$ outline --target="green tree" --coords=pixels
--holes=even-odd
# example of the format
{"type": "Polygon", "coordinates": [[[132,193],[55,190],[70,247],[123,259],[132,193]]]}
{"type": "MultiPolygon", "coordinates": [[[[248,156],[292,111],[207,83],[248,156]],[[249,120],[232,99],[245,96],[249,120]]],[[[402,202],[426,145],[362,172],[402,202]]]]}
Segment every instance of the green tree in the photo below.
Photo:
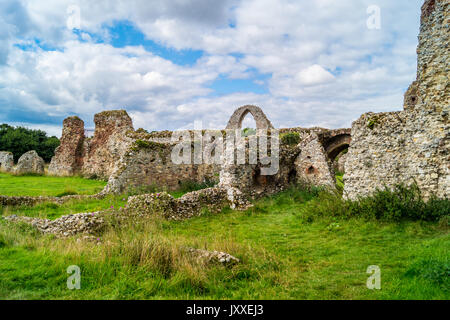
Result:
{"type": "Polygon", "coordinates": [[[13,127],[7,124],[0,124],[0,151],[11,151],[14,155],[14,159],[16,162],[21,155],[31,150],[35,150],[46,162],[50,162],[56,148],[60,143],[59,139],[56,136],[48,137],[45,131],[39,130],[34,130],[22,127],[13,127]]]}

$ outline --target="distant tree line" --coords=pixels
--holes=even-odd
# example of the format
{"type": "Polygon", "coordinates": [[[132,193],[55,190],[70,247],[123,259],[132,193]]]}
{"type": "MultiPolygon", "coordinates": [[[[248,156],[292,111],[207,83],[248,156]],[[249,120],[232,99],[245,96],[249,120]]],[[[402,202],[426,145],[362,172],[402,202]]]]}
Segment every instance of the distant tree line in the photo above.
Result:
{"type": "Polygon", "coordinates": [[[46,132],[39,130],[34,130],[22,127],[14,127],[7,124],[0,124],[0,151],[8,151],[13,153],[15,162],[17,162],[21,155],[31,150],[35,150],[46,162],[50,162],[50,161],[54,154],[55,149],[59,146],[60,142],[58,138],[54,136],[50,137],[47,136],[46,132]]]}

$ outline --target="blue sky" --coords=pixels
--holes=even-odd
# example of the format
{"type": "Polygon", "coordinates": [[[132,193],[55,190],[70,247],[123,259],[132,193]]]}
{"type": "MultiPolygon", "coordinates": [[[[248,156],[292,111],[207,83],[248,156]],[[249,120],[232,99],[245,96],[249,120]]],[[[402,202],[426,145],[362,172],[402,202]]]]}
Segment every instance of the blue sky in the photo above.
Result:
{"type": "MultiPolygon", "coordinates": [[[[114,48],[123,48],[127,46],[142,46],[148,51],[164,59],[168,60],[177,65],[184,66],[192,66],[202,57],[209,54],[203,50],[181,49],[178,50],[152,40],[146,38],[145,34],[130,21],[125,20],[123,21],[115,21],[112,25],[104,27],[108,32],[110,37],[109,42],[114,48]]],[[[259,74],[257,69],[249,70],[249,79],[230,79],[227,74],[221,74],[207,87],[213,89],[212,96],[217,96],[241,92],[252,92],[258,94],[267,93],[267,89],[265,85],[256,83],[255,80],[262,82],[268,79],[270,75],[259,74]]],[[[99,43],[103,43],[106,41],[99,35],[89,34],[99,43]]],[[[232,56],[238,59],[243,57],[243,54],[233,53],[232,56]]],[[[75,33],[80,34],[80,30],[74,30],[75,33]]],[[[228,25],[234,28],[233,24],[228,25]]]]}
{"type": "Polygon", "coordinates": [[[149,130],[177,129],[191,127],[195,121],[202,121],[205,128],[223,128],[235,108],[245,104],[255,104],[261,107],[277,127],[300,126],[347,127],[363,113],[401,110],[404,91],[415,78],[417,38],[422,0],[350,0],[337,2],[330,0],[307,1],[299,0],[226,0],[212,4],[207,0],[130,1],[44,0],[4,0],[0,9],[0,122],[43,129],[52,134],[60,135],[62,120],[69,115],[79,115],[89,128],[93,126],[93,114],[105,110],[125,108],[132,117],[136,128],[142,127],[149,130]],[[380,28],[369,28],[367,22],[371,17],[367,10],[372,4],[380,8],[380,28]]]}

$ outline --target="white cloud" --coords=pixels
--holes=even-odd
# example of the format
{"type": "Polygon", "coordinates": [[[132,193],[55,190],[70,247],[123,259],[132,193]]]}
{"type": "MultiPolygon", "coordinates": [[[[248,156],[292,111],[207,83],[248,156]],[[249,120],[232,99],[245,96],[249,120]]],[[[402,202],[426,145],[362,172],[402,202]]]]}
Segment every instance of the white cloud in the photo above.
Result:
{"type": "Polygon", "coordinates": [[[300,71],[296,76],[296,80],[298,80],[300,84],[305,86],[316,85],[325,83],[330,82],[334,80],[334,76],[319,65],[316,64],[300,71]]]}
{"type": "Polygon", "coordinates": [[[212,4],[210,0],[132,1],[34,0],[6,1],[0,14],[0,121],[42,124],[46,126],[58,126],[66,115],[77,114],[91,127],[93,114],[102,110],[126,107],[137,126],[152,130],[180,128],[198,119],[212,127],[224,127],[234,108],[244,104],[259,104],[276,126],[312,126],[347,127],[363,112],[399,109],[402,103],[402,93],[415,76],[417,39],[421,0],[358,0],[340,1],[322,0],[312,1],[276,0],[219,1],[212,4]],[[142,47],[115,48],[107,43],[110,36],[104,27],[122,20],[129,20],[151,40],[171,48],[201,50],[206,54],[192,66],[180,66],[147,51],[142,47]],[[214,80],[225,75],[230,79],[246,79],[268,87],[268,93],[234,93],[218,97],[209,87],[214,80]],[[88,33],[82,33],[83,43],[66,27],[67,7],[74,3],[80,6],[82,29],[103,38],[106,43],[96,43],[88,33]],[[369,31],[366,26],[366,7],[372,4],[381,6],[382,29],[369,31]],[[59,51],[45,51],[33,44],[36,37],[44,45],[54,47],[59,51]],[[33,50],[23,51],[13,43],[32,46],[33,50]],[[253,78],[257,73],[270,75],[268,79],[253,78]]]}
{"type": "Polygon", "coordinates": [[[59,138],[61,137],[62,129],[62,125],[51,125],[41,124],[22,122],[9,122],[9,125],[13,126],[17,126],[24,127],[30,129],[37,130],[41,130],[46,132],[48,136],[55,136],[59,138]]]}

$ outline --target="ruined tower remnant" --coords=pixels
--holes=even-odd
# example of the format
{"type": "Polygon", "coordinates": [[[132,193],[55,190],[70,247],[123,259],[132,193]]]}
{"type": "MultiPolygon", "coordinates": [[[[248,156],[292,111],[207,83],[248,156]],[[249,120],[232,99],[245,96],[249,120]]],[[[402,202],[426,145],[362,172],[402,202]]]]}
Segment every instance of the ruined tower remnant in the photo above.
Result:
{"type": "Polygon", "coordinates": [[[421,23],[418,48],[417,79],[411,85],[405,94],[404,110],[399,112],[371,113],[363,114],[352,126],[352,139],[345,167],[346,171],[344,178],[345,184],[344,195],[352,199],[373,193],[377,188],[392,187],[400,183],[410,184],[416,182],[425,197],[435,194],[440,197],[448,197],[450,193],[450,127],[449,123],[450,103],[450,83],[448,79],[450,72],[450,49],[449,42],[450,0],[427,0],[422,7],[421,23]]]}
{"type": "Polygon", "coordinates": [[[83,163],[83,153],[84,131],[84,122],[79,117],[74,116],[65,119],[63,122],[63,128],[60,146],[59,145],[55,151],[55,155],[52,159],[48,169],[49,174],[60,176],[70,176],[81,170],[83,163]]]}
{"type": "Polygon", "coordinates": [[[125,152],[131,141],[127,136],[127,132],[134,131],[131,119],[125,110],[114,110],[112,111],[106,111],[99,113],[94,116],[95,130],[93,138],[88,143],[86,147],[86,155],[82,170],[84,175],[100,177],[106,179],[111,175],[115,168],[116,163],[125,152]]]}
{"type": "Polygon", "coordinates": [[[129,145],[130,141],[127,135],[127,131],[133,131],[132,120],[124,110],[114,110],[99,113],[94,116],[94,121],[96,126],[94,135],[91,139],[85,136],[84,122],[77,117],[70,117],[64,120],[63,125],[63,129],[60,146],[56,150],[49,167],[49,174],[61,176],[79,174],[91,177],[97,177],[107,179],[111,174],[115,167],[116,162],[119,160],[129,145]]]}

